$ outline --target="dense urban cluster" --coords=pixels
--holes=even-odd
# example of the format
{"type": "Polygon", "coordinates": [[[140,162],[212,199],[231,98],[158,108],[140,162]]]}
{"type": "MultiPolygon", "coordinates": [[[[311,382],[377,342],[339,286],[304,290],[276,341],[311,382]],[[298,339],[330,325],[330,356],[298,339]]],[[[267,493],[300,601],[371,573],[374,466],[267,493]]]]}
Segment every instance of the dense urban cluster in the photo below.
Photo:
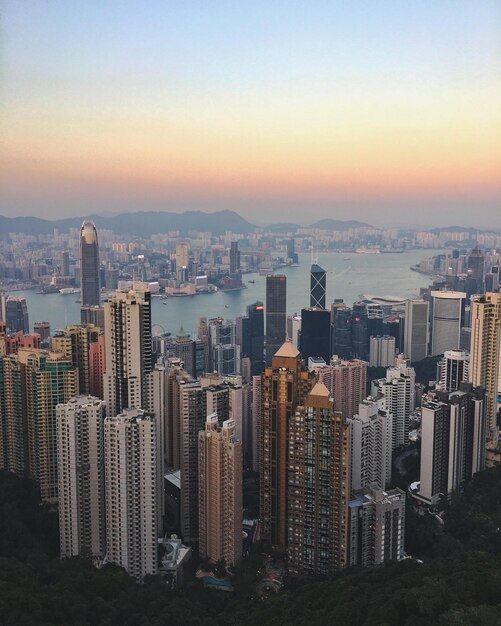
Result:
{"type": "MultiPolygon", "coordinates": [[[[442,515],[450,502],[477,473],[501,461],[498,439],[501,328],[500,255],[476,245],[437,256],[417,269],[434,275],[434,283],[416,299],[403,301],[374,297],[347,304],[341,300],[326,302],[326,271],[320,266],[317,248],[327,246],[327,236],[312,245],[310,233],[264,241],[262,234],[233,237],[229,232],[216,243],[209,233],[182,242],[179,234],[155,236],[158,245],[172,243],[170,256],[160,258],[141,244],[117,242],[111,233],[99,233],[107,243],[103,266],[95,223],[84,221],[74,245],[74,232],[50,236],[50,245],[65,244],[52,268],[35,244],[26,263],[2,249],[2,278],[18,285],[36,278],[42,290],[79,289],[82,321],[51,334],[49,322],[37,321],[30,327],[26,299],[0,292],[0,468],[37,481],[43,503],[58,508],[60,557],[86,557],[99,569],[111,563],[123,568],[140,583],[156,575],[171,589],[185,585],[188,563],[200,558],[197,574],[209,588],[230,589],[243,557],[257,548],[275,560],[279,579],[332,576],[348,568],[406,560],[405,529],[410,507],[413,516],[442,515]],[[186,334],[152,333],[152,298],[188,295],[213,289],[242,289],[244,270],[266,273],[266,299],[251,304],[237,320],[200,317],[197,338],[186,334]],[[272,272],[282,264],[298,263],[297,250],[312,250],[309,302],[298,315],[287,315],[287,276],[272,272]],[[419,454],[420,470],[416,480],[396,487],[395,466],[401,475],[405,459],[419,454]],[[416,366],[429,356],[438,358],[434,380],[416,380],[416,366]],[[244,506],[249,485],[257,491],[258,506],[244,506]],[[371,368],[379,368],[383,375],[370,379],[371,368]]],[[[380,243],[366,242],[361,253],[380,253],[380,243]]],[[[405,248],[408,238],[395,234],[396,243],[405,248]]],[[[7,247],[16,247],[22,239],[13,235],[7,247]]]]}

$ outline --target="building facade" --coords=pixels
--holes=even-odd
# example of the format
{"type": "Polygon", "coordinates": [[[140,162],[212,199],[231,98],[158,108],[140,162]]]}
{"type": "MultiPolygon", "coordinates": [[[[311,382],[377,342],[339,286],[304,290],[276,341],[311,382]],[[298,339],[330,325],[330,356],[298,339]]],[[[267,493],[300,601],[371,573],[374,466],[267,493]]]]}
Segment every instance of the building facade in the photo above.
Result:
{"type": "Polygon", "coordinates": [[[242,553],[242,443],[236,438],[234,421],[230,419],[223,422],[220,428],[217,414],[212,414],[207,417],[205,430],[198,433],[199,498],[199,551],[201,556],[208,558],[213,564],[223,559],[227,565],[235,566],[241,561],[242,553]]]}
{"type": "Polygon", "coordinates": [[[349,479],[349,430],[340,413],[334,411],[334,404],[327,387],[317,382],[306,398],[304,406],[299,406],[290,422],[288,437],[289,445],[287,488],[287,543],[288,569],[291,574],[299,576],[312,575],[329,575],[347,565],[349,479]]]}
{"type": "Polygon", "coordinates": [[[102,400],[88,395],[75,397],[65,404],[60,404],[56,407],[58,474],[58,496],[60,551],[61,557],[81,556],[99,559],[104,557],[106,548],[105,506],[104,495],[104,433],[105,405],[102,400]]]}

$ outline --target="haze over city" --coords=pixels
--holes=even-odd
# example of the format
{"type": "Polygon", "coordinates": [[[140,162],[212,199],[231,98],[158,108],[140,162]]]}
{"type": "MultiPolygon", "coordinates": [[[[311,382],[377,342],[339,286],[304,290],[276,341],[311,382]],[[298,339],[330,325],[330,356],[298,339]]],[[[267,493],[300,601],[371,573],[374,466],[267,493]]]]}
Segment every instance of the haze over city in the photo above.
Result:
{"type": "Polygon", "coordinates": [[[410,3],[374,0],[369,3],[276,1],[202,2],[3,2],[1,81],[2,82],[1,215],[33,215],[51,218],[139,210],[235,210],[254,223],[296,221],[305,224],[323,217],[360,219],[379,226],[414,224],[431,227],[455,224],[493,228],[501,197],[501,139],[500,5],[495,0],[410,3]]]}

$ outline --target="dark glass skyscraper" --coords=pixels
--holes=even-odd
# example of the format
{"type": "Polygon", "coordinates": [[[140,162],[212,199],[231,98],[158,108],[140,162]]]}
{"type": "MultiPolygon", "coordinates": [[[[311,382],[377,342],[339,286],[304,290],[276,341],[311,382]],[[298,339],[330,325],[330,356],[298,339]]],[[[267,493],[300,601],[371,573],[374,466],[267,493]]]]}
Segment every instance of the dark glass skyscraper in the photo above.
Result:
{"type": "Polygon", "coordinates": [[[5,320],[7,329],[13,332],[21,331],[26,334],[29,333],[29,320],[26,300],[24,297],[10,296],[6,299],[5,312],[5,320]]]}
{"type": "Polygon", "coordinates": [[[346,306],[337,308],[335,321],[333,346],[331,351],[344,359],[351,359],[353,355],[351,334],[352,320],[352,309],[346,306]]]}
{"type": "Polygon", "coordinates": [[[240,253],[237,241],[232,241],[230,247],[230,274],[234,274],[240,270],[240,253]]]}
{"type": "Polygon", "coordinates": [[[262,302],[256,302],[247,306],[247,323],[244,327],[246,336],[243,341],[242,352],[242,357],[244,350],[251,361],[251,372],[252,376],[261,374],[265,366],[264,359],[264,307],[262,302]]]}
{"type": "Polygon", "coordinates": [[[353,357],[368,361],[369,359],[369,336],[368,319],[367,306],[365,302],[361,301],[353,303],[352,316],[351,339],[352,341],[353,357]]]}
{"type": "Polygon", "coordinates": [[[266,364],[270,366],[274,353],[280,348],[284,341],[286,336],[286,277],[283,275],[269,275],[266,280],[266,364]]]}
{"type": "Polygon", "coordinates": [[[300,351],[307,364],[309,357],[322,357],[329,364],[331,355],[330,334],[330,311],[322,310],[318,308],[310,308],[301,310],[301,326],[300,351]]]}
{"type": "Polygon", "coordinates": [[[81,287],[81,306],[100,306],[99,255],[98,240],[96,228],[92,221],[84,221],[81,228],[80,237],[80,265],[81,287]]]}
{"type": "Polygon", "coordinates": [[[325,309],[326,301],[326,271],[317,264],[315,263],[311,265],[310,284],[310,307],[314,307],[320,309],[325,309]]]}

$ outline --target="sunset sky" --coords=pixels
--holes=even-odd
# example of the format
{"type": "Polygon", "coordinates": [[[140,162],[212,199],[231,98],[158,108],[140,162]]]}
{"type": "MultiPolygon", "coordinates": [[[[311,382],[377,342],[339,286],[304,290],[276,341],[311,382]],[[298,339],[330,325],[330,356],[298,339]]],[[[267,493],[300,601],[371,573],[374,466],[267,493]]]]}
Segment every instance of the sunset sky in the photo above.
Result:
{"type": "Polygon", "coordinates": [[[0,133],[0,214],[52,217],[136,210],[232,209],[257,222],[294,220],[306,224],[322,217],[363,219],[376,225],[413,224],[428,226],[457,224],[501,228],[501,2],[497,0],[327,0],[178,0],[3,0],[0,4],[0,133]]]}

